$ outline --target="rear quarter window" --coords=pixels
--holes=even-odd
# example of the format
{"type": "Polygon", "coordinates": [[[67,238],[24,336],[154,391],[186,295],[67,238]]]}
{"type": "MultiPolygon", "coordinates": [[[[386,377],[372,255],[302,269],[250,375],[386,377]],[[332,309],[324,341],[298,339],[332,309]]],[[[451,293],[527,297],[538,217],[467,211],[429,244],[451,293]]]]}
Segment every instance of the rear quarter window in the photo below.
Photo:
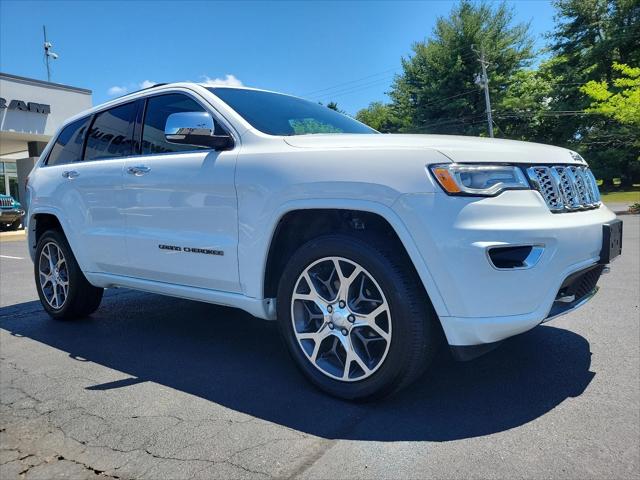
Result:
{"type": "Polygon", "coordinates": [[[68,125],[61,131],[52,148],[48,158],[46,164],[51,166],[65,164],[82,160],[82,152],[83,144],[88,125],[91,117],[87,117],[76,121],[68,125]]]}

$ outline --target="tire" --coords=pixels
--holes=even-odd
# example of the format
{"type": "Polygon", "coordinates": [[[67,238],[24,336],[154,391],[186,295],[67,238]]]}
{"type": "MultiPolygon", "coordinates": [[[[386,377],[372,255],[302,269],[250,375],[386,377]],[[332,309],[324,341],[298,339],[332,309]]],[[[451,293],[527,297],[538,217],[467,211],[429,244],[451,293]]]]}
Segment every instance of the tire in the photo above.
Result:
{"type": "Polygon", "coordinates": [[[68,320],[86,317],[98,309],[103,295],[103,289],[95,287],[89,283],[79,267],[64,234],[57,230],[48,230],[39,239],[36,248],[34,268],[35,283],[40,300],[46,312],[55,319],[68,320]],[[59,251],[62,255],[64,262],[59,262],[59,251]],[[50,274],[52,265],[54,265],[54,277],[50,274]],[[47,254],[53,261],[48,261],[47,254]],[[60,265],[56,270],[55,265],[60,265]]]}
{"type": "Polygon", "coordinates": [[[8,229],[12,231],[14,231],[18,230],[21,224],[21,220],[19,219],[9,225],[8,229]]]}
{"type": "Polygon", "coordinates": [[[301,246],[294,254],[286,266],[279,284],[277,300],[277,316],[280,333],[293,360],[306,377],[317,387],[333,396],[348,400],[367,401],[381,398],[396,392],[417,379],[431,361],[440,342],[440,332],[437,317],[415,271],[403,252],[398,252],[387,240],[344,234],[333,234],[316,238],[301,246]],[[307,278],[314,284],[315,292],[310,289],[307,278]],[[347,291],[340,289],[343,281],[348,286],[347,291]],[[337,282],[338,268],[343,276],[337,282]],[[344,297],[346,305],[337,302],[344,297]]]}

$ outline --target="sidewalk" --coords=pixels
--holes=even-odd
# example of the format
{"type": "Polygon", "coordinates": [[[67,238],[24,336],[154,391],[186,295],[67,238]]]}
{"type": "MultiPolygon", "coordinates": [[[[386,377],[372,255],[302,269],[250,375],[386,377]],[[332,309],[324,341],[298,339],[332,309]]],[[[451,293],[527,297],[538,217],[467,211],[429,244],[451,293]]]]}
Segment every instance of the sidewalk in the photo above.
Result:
{"type": "Polygon", "coordinates": [[[618,215],[625,215],[630,213],[628,211],[631,204],[632,203],[620,202],[609,202],[604,204],[618,215]]]}

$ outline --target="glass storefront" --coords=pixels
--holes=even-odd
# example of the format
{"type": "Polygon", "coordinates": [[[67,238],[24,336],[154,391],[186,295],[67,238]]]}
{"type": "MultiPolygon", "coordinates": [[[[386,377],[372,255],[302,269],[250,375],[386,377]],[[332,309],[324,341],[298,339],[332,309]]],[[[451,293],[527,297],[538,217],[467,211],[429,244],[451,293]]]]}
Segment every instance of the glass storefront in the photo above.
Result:
{"type": "Polygon", "coordinates": [[[16,162],[0,162],[0,194],[8,194],[18,201],[19,201],[19,193],[16,162]]]}

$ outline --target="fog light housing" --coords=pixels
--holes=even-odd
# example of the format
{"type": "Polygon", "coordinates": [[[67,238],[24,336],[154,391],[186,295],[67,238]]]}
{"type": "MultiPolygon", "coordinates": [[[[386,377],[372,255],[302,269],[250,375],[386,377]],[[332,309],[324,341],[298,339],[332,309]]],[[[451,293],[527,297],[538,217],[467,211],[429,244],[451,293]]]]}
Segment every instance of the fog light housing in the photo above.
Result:
{"type": "Polygon", "coordinates": [[[544,246],[540,245],[506,245],[502,246],[495,246],[487,248],[487,256],[492,266],[499,270],[503,270],[526,269],[531,268],[537,264],[541,257],[544,251],[544,246]]]}

